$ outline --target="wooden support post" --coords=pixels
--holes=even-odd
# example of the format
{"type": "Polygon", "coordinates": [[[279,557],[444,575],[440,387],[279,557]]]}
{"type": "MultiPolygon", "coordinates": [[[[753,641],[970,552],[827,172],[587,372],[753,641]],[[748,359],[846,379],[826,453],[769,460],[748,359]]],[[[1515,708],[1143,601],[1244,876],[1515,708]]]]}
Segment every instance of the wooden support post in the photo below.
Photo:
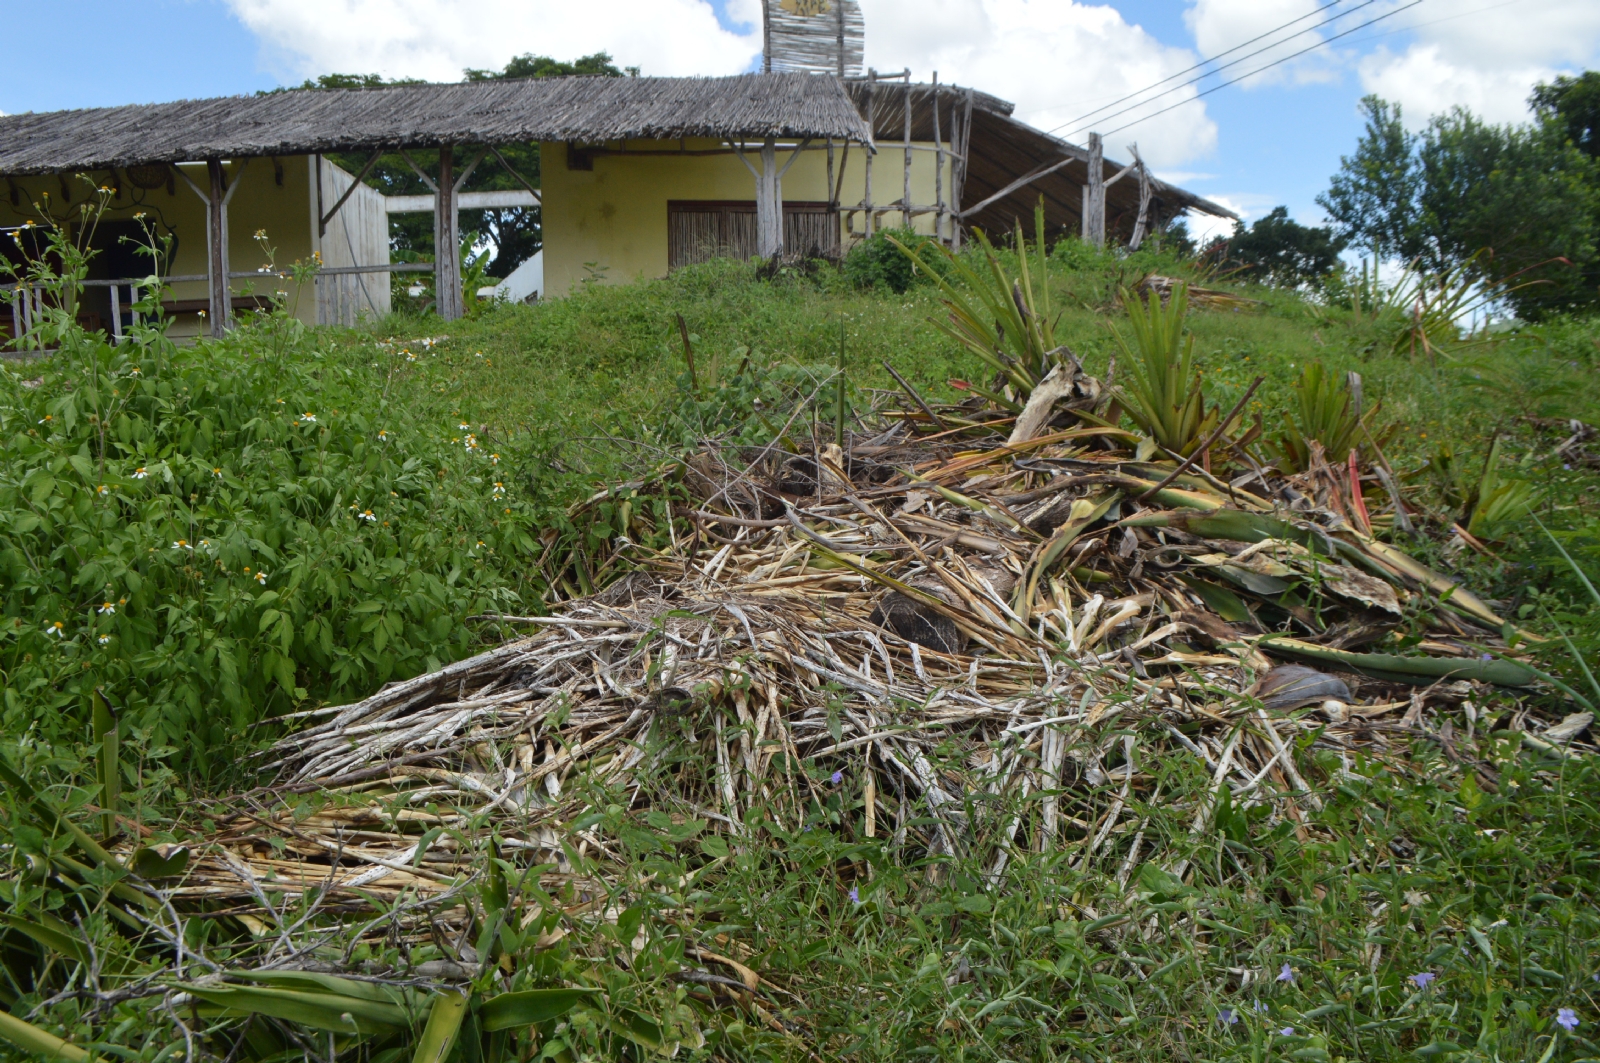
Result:
{"type": "Polygon", "coordinates": [[[454,178],[453,143],[440,146],[435,211],[435,272],[436,310],[445,321],[459,320],[463,313],[463,298],[461,285],[459,220],[457,206],[457,183],[454,178]]]}
{"type": "MultiPolygon", "coordinates": [[[[959,129],[960,144],[958,149],[954,147],[955,129],[952,134],[952,145],[955,155],[952,166],[952,185],[951,192],[952,216],[951,249],[959,252],[963,241],[962,204],[969,160],[974,98],[973,90],[967,89],[965,95],[959,129]]],[[[951,122],[955,125],[954,114],[951,122]]]]}
{"type": "Polygon", "coordinates": [[[1090,133],[1089,138],[1086,182],[1083,189],[1081,231],[1082,238],[1097,248],[1103,248],[1105,241],[1105,198],[1103,144],[1101,134],[1090,133]]]}
{"type": "Polygon", "coordinates": [[[934,175],[935,197],[935,239],[945,243],[944,223],[945,207],[943,185],[943,174],[946,156],[941,133],[939,84],[937,70],[932,74],[932,129],[935,148],[935,170],[934,175]]]}
{"type": "Polygon", "coordinates": [[[1137,144],[1129,146],[1134,158],[1139,180],[1140,192],[1139,210],[1133,234],[1128,248],[1135,251],[1139,249],[1148,230],[1149,212],[1153,191],[1149,172],[1138,153],[1137,144]]]}
{"type": "MultiPolygon", "coordinates": [[[[868,238],[873,234],[876,228],[873,210],[873,158],[875,153],[869,150],[865,153],[864,190],[863,205],[865,209],[864,232],[868,238]]],[[[868,79],[867,126],[876,138],[875,117],[875,100],[877,72],[869,67],[868,79]]]]}
{"type": "Polygon", "coordinates": [[[911,142],[912,130],[912,87],[909,67],[905,69],[904,111],[904,160],[902,210],[902,227],[909,229],[912,224],[911,208],[912,204],[911,188],[913,159],[911,142]]]}
{"type": "Polygon", "coordinates": [[[777,164],[775,137],[767,136],[763,143],[760,156],[761,164],[757,179],[757,252],[761,257],[769,259],[782,253],[782,216],[780,182],[777,164]]]}
{"type": "Polygon", "coordinates": [[[207,159],[210,190],[208,200],[208,269],[210,332],[215,339],[224,336],[229,325],[231,314],[231,286],[229,280],[228,231],[226,219],[224,174],[221,159],[207,159]]]}

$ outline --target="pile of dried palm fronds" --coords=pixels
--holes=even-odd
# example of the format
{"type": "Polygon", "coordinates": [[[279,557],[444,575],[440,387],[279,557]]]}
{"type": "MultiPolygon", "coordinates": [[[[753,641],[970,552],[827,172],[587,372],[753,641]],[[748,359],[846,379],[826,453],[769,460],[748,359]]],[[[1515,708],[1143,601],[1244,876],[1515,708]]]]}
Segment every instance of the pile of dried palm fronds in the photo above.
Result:
{"type": "Polygon", "coordinates": [[[1362,495],[1380,481],[1355,467],[1331,468],[1314,442],[1310,472],[1286,477],[1254,467],[1230,482],[1208,473],[1209,450],[1194,451],[1195,464],[1135,460],[1136,438],[1087,414],[1102,389],[1063,360],[1068,380],[1014,418],[978,404],[883,411],[876,432],[844,433],[845,445],[786,434],[760,451],[709,449],[630,488],[674,498],[665,551],[626,546],[647,529],[647,506],[619,518],[630,573],[598,594],[558,604],[552,616],[476,618],[536,627],[538,633],[385,690],[357,704],[309,713],[315,722],[283,738],[263,767],[275,785],[240,800],[170,895],[264,903],[263,894],[309,892],[348,903],[446,891],[468,871],[461,833],[492,823],[502,853],[557,866],[545,884],[606,865],[618,842],[597,824],[573,828],[597,795],[743,838],[752,808],[787,830],[802,826],[841,787],[864,801],[853,834],[927,851],[977,856],[999,871],[1016,848],[1077,847],[1127,871],[1149,855],[1124,809],[1149,757],[1176,752],[1202,761],[1211,789],[1193,802],[1196,828],[1203,828],[1218,793],[1300,823],[1319,800],[1292,752],[1296,736],[1315,729],[1318,747],[1397,754],[1424,737],[1492,789],[1496,774],[1473,742],[1497,722],[1551,757],[1565,757],[1588,721],[1581,715],[1550,728],[1509,693],[1541,679],[1504,641],[1524,638],[1468,590],[1375,537],[1385,509],[1362,495]],[[974,822],[970,794],[1015,798],[1047,794],[992,823],[974,822]],[[1404,626],[1431,625],[1407,656],[1358,652],[1404,626]]]}

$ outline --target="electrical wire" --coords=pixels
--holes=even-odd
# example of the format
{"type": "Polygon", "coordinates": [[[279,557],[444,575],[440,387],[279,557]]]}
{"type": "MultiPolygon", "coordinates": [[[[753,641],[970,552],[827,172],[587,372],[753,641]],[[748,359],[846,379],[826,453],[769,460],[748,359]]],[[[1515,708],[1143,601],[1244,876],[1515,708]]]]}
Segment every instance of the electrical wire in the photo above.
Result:
{"type": "Polygon", "coordinates": [[[1419,5],[1424,0],[1412,0],[1408,4],[1367,21],[1301,50],[1273,61],[1248,73],[1229,80],[1200,92],[1193,96],[1131,121],[1106,132],[1101,136],[1109,136],[1235,84],[1320,47],[1419,5]]]}
{"type": "Polygon", "coordinates": [[[1384,38],[1400,33],[1413,31],[1418,29],[1501,8],[1524,2],[1524,0],[1503,0],[1503,2],[1472,9],[1443,17],[1357,38],[1348,44],[1355,44],[1384,38]]]}
{"type": "MultiPolygon", "coordinates": [[[[1309,18],[1315,17],[1344,2],[1344,0],[1331,0],[1320,8],[1271,29],[1216,55],[1202,60],[1192,66],[1103,105],[1046,132],[1051,133],[1071,125],[1074,130],[1081,128],[1079,124],[1108,109],[1194,71],[1206,67],[1224,57],[1309,18]]],[[[1215,69],[1210,70],[1184,84],[1193,84],[1204,78],[1268,50],[1305,33],[1313,31],[1371,4],[1377,0],[1366,0],[1355,8],[1332,16],[1324,21],[1215,69]]],[[[1140,103],[1148,103],[1185,86],[1179,85],[1140,103]]]]}

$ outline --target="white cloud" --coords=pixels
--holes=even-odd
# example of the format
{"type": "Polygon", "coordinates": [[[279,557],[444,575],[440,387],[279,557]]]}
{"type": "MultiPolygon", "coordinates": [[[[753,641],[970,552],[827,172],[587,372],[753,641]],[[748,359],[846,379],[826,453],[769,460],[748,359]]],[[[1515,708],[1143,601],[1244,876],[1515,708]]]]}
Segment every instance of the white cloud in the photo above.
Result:
{"type": "MultiPolygon", "coordinates": [[[[1067,123],[1059,134],[1081,143],[1090,129],[1112,129],[1140,116],[1143,111],[1096,119],[1086,128],[1074,128],[1083,114],[1190,66],[1197,58],[1187,50],[1165,46],[1138,26],[1131,25],[1113,7],[1058,0],[862,0],[868,63],[882,71],[910,67],[918,79],[938,70],[941,81],[971,86],[1017,103],[1016,117],[1045,130],[1067,123]]],[[[1106,152],[1114,157],[1126,157],[1125,145],[1137,140],[1143,156],[1154,166],[1173,165],[1205,155],[1216,145],[1216,128],[1200,102],[1188,102],[1195,90],[1185,89],[1162,100],[1162,106],[1178,102],[1177,109],[1109,136],[1106,152]]]]}
{"type": "MultiPolygon", "coordinates": [[[[1191,238],[1202,247],[1215,236],[1232,236],[1235,223],[1230,219],[1193,212],[1185,216],[1191,238]]],[[[1253,212],[1245,205],[1244,200],[1255,200],[1261,197],[1244,196],[1210,193],[1206,198],[1238,214],[1248,224],[1253,212]]]]}
{"type": "MultiPolygon", "coordinates": [[[[1263,71],[1240,82],[1246,90],[1283,82],[1302,83],[1331,80],[1338,75],[1329,65],[1333,57],[1321,48],[1294,59],[1288,58],[1308,48],[1314,48],[1328,32],[1316,29],[1328,16],[1318,14],[1326,5],[1313,0],[1198,0],[1183,14],[1202,55],[1222,59],[1213,69],[1222,76],[1216,80],[1230,80],[1259,70],[1263,71]],[[1286,64],[1262,70],[1270,64],[1286,60],[1286,64]]],[[[1359,22],[1354,18],[1333,23],[1329,28],[1335,33],[1359,22]]]]}
{"type": "MultiPolygon", "coordinates": [[[[530,52],[567,59],[607,50],[619,65],[635,65],[654,75],[731,74],[746,69],[760,50],[759,6],[753,6],[755,27],[747,34],[723,30],[707,0],[606,0],[584,4],[546,0],[228,0],[237,17],[265,43],[273,60],[291,79],[335,71],[456,81],[465,67],[497,68],[515,55],[530,52]]],[[[734,17],[749,20],[751,3],[736,2],[734,17]]]]}
{"type": "Polygon", "coordinates": [[[1360,60],[1359,69],[1363,89],[1401,103],[1409,126],[1420,127],[1431,116],[1459,104],[1494,122],[1520,121],[1527,117],[1526,99],[1536,83],[1600,61],[1600,5],[1588,0],[1512,0],[1432,19],[1416,14],[1401,15],[1416,38],[1401,51],[1380,47],[1360,60]]]}
{"type": "MultiPolygon", "coordinates": [[[[236,15],[260,38],[285,81],[337,70],[453,81],[465,67],[493,68],[526,51],[567,59],[604,50],[618,62],[657,75],[716,75],[742,72],[760,52],[760,0],[730,0],[724,11],[737,32],[719,26],[709,0],[593,0],[585,5],[551,0],[228,0],[236,15]]],[[[1186,49],[1167,47],[1109,6],[1062,0],[863,0],[868,63],[886,71],[909,66],[920,80],[937,70],[942,81],[971,86],[1017,103],[1017,118],[1046,129],[1074,121],[1090,110],[1192,65],[1196,57],[1186,49]]],[[[1146,159],[1158,167],[1205,156],[1215,145],[1217,129],[1189,88],[1161,100],[1180,107],[1109,138],[1107,154],[1125,158],[1127,143],[1137,140],[1146,159]]],[[[1095,123],[1102,130],[1124,125],[1140,111],[1095,123]]],[[[1081,144],[1088,129],[1060,131],[1081,144]]]]}

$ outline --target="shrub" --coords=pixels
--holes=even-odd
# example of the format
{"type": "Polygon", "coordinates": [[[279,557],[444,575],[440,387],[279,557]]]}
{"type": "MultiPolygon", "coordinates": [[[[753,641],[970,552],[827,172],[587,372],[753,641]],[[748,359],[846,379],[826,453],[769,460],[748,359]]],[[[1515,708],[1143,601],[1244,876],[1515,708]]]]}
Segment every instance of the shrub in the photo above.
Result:
{"type": "MultiPolygon", "coordinates": [[[[896,239],[905,246],[919,252],[930,245],[939,246],[932,237],[907,228],[879,230],[853,247],[844,258],[842,268],[847,278],[860,288],[886,289],[901,295],[913,286],[930,280],[923,270],[895,245],[896,239]]],[[[935,262],[935,255],[922,255],[926,263],[935,262]]]]}
{"type": "MultiPolygon", "coordinates": [[[[371,350],[327,355],[281,307],[244,323],[227,340],[178,349],[158,325],[135,328],[120,346],[80,330],[65,311],[52,311],[50,330],[59,352],[34,366],[0,372],[0,727],[50,740],[78,733],[96,686],[121,706],[125,726],[147,733],[154,744],[177,746],[185,766],[204,771],[218,764],[214,754],[258,720],[320,700],[350,698],[472,652],[475,640],[460,622],[467,614],[518,605],[533,565],[532,505],[509,489],[509,461],[467,424],[425,424],[404,405],[384,400],[383,372],[404,371],[403,351],[373,369],[371,350]]],[[[154,293],[140,307],[158,318],[154,293]]]]}

